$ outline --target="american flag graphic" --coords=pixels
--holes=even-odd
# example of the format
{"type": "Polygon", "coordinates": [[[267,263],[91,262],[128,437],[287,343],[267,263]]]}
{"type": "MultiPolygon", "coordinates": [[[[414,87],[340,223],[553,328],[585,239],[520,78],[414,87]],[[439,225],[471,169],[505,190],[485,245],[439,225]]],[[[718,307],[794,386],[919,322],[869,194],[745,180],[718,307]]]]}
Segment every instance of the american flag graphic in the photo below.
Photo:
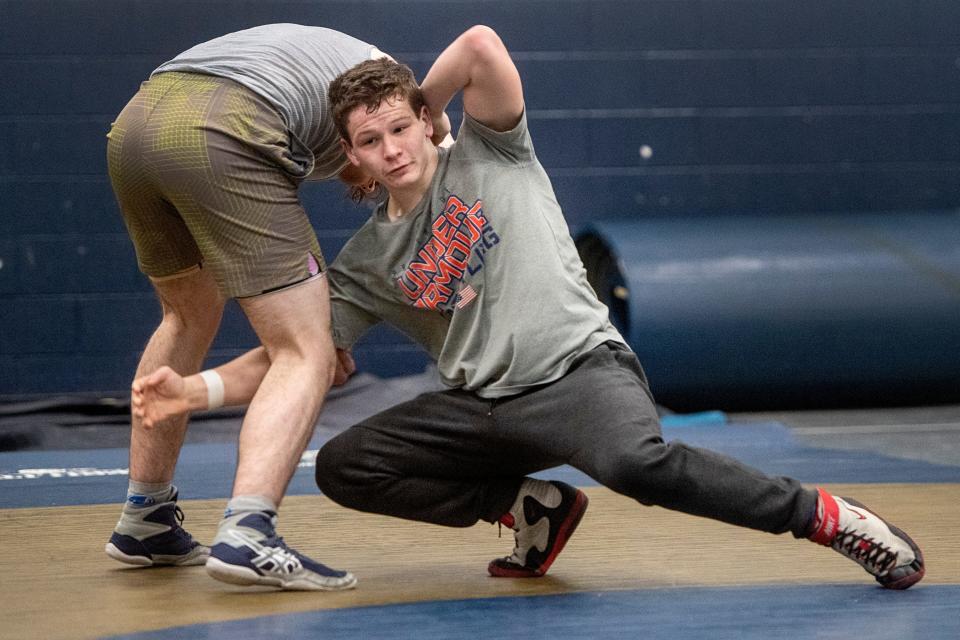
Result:
{"type": "Polygon", "coordinates": [[[478,295],[471,285],[465,285],[460,289],[457,302],[455,306],[458,310],[466,306],[478,295]]]}

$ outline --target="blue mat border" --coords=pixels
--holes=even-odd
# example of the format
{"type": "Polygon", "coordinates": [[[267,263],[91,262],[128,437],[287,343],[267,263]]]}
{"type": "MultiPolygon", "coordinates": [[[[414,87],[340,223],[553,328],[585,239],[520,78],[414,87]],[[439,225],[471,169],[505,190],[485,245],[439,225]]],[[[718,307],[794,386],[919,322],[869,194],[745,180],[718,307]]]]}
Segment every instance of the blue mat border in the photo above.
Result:
{"type": "MultiPolygon", "coordinates": [[[[664,426],[665,439],[675,439],[729,455],[768,474],[790,476],[807,483],[960,483],[960,467],[892,457],[871,452],[815,448],[798,443],[789,428],[777,422],[743,424],[701,424],[694,426],[664,426]]],[[[29,451],[0,453],[0,508],[12,508],[117,503],[125,494],[128,453],[126,449],[94,449],[66,451],[29,451]],[[34,478],[4,479],[30,470],[39,471],[34,478]]],[[[183,499],[203,499],[226,498],[230,493],[236,456],[235,446],[227,444],[197,444],[184,446],[176,478],[183,499]]],[[[560,479],[579,486],[595,486],[597,482],[575,469],[561,466],[535,475],[560,479]]],[[[290,484],[288,495],[317,495],[311,467],[299,468],[290,484]]],[[[318,449],[328,435],[315,437],[309,448],[318,449]]]]}
{"type": "Polygon", "coordinates": [[[366,638],[389,638],[393,640],[420,640],[424,638],[472,639],[507,633],[529,640],[552,640],[557,637],[611,640],[623,638],[741,640],[848,638],[954,640],[960,636],[960,585],[919,586],[905,592],[890,592],[869,584],[849,585],[775,585],[736,587],[696,587],[619,591],[599,591],[550,595],[439,601],[317,611],[171,628],[160,631],[114,636],[119,640],[151,640],[174,637],[186,640],[250,640],[268,637],[323,638],[327,640],[366,638]]]}

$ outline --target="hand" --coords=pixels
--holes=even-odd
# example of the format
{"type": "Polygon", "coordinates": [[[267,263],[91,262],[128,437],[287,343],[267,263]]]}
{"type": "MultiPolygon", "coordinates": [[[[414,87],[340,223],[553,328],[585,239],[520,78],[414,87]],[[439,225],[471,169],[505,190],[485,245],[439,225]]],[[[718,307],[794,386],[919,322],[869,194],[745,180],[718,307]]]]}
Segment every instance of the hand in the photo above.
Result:
{"type": "Polygon", "coordinates": [[[336,349],[337,358],[337,362],[333,386],[340,386],[346,383],[349,378],[356,370],[356,366],[351,354],[348,350],[336,349]]]}
{"type": "Polygon", "coordinates": [[[163,366],[152,373],[137,379],[132,383],[131,402],[133,415],[141,420],[144,427],[151,430],[161,422],[171,417],[182,415],[189,411],[186,388],[184,378],[167,366],[163,366]]]}
{"type": "Polygon", "coordinates": [[[441,146],[443,143],[451,133],[451,124],[448,116],[445,111],[441,111],[439,117],[433,117],[433,134],[430,139],[435,146],[441,146]]]}

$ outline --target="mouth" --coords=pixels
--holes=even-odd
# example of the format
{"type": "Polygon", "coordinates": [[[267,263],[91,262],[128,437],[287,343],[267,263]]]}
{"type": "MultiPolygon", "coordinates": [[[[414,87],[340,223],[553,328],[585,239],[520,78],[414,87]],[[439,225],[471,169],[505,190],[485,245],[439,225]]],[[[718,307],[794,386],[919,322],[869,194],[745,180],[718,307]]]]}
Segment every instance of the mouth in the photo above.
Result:
{"type": "Polygon", "coordinates": [[[387,174],[387,176],[394,177],[401,175],[410,167],[409,162],[408,164],[404,164],[394,169],[390,170],[387,174]]]}

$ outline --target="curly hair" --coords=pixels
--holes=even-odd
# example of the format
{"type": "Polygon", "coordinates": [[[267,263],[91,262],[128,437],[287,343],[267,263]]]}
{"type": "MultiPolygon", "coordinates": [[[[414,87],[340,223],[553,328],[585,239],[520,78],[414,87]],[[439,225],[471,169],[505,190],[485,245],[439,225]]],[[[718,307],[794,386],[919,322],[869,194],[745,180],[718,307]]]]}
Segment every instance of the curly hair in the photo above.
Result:
{"type": "Polygon", "coordinates": [[[360,204],[365,200],[370,200],[376,202],[382,200],[386,195],[384,188],[379,182],[373,181],[371,185],[367,186],[353,185],[349,185],[347,193],[347,197],[356,204],[360,204]]]}
{"type": "Polygon", "coordinates": [[[336,78],[328,87],[328,100],[334,122],[341,137],[350,145],[351,141],[347,129],[348,116],[358,107],[363,105],[369,114],[377,109],[384,100],[399,98],[407,102],[415,114],[419,115],[424,104],[422,93],[411,69],[405,65],[386,58],[378,58],[359,63],[336,78]]]}

